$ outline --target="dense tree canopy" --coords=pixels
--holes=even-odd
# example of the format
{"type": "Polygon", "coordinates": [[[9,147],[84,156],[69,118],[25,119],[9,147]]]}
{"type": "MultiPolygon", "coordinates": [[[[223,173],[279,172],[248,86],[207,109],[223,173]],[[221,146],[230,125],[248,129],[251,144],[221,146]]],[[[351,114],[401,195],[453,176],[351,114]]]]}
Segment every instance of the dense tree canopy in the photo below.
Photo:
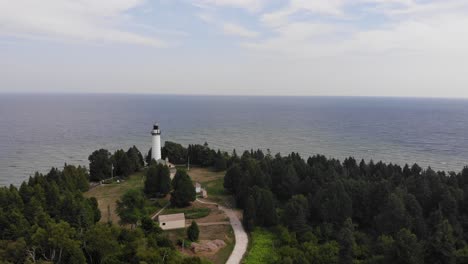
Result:
{"type": "Polygon", "coordinates": [[[166,141],[161,151],[162,157],[164,159],[168,158],[172,163],[177,164],[183,164],[187,163],[188,153],[187,148],[185,148],[180,144],[169,141],[166,141]]]}
{"type": "Polygon", "coordinates": [[[436,172],[429,168],[424,170],[416,164],[402,167],[392,164],[357,161],[353,158],[347,158],[342,162],[319,155],[304,160],[296,152],[284,157],[280,155],[272,156],[258,150],[244,152],[240,158],[235,154],[227,157],[228,168],[224,180],[224,187],[234,195],[238,206],[244,210],[244,224],[247,230],[252,230],[257,226],[269,227],[278,223],[288,228],[288,234],[282,229],[272,229],[279,237],[292,235],[295,242],[279,249],[281,263],[464,263],[459,261],[468,259],[468,167],[459,173],[436,172]],[[310,255],[317,251],[317,247],[325,247],[332,256],[327,257],[327,262],[319,262],[321,257],[310,255]],[[312,244],[311,238],[316,238],[312,244]]]}
{"type": "Polygon", "coordinates": [[[22,183],[19,189],[13,186],[0,188],[0,259],[13,263],[22,263],[26,261],[48,260],[58,263],[84,263],[86,259],[83,253],[79,239],[79,233],[92,227],[100,218],[100,213],[97,207],[97,201],[93,198],[84,198],[80,193],[88,189],[88,174],[85,168],[66,165],[62,171],[54,168],[46,175],[37,173],[26,182],[22,183]]]}
{"type": "Polygon", "coordinates": [[[129,148],[126,154],[130,160],[130,166],[132,171],[139,171],[145,166],[144,161],[142,153],[140,152],[136,146],[132,146],[134,147],[129,148]]]}
{"type": "Polygon", "coordinates": [[[133,163],[130,159],[125,151],[121,149],[122,150],[118,150],[113,154],[112,158],[112,162],[114,165],[114,176],[120,176],[125,178],[129,176],[131,173],[135,171],[135,168],[133,163]]]}
{"type": "MultiPolygon", "coordinates": [[[[101,263],[115,264],[120,263],[175,263],[205,263],[196,257],[185,257],[177,253],[172,243],[161,231],[145,212],[145,200],[140,190],[130,190],[118,202],[118,212],[122,220],[122,224],[130,224],[134,226],[132,230],[114,225],[98,223],[101,215],[95,198],[84,198],[83,193],[89,189],[89,179],[100,180],[110,177],[112,156],[105,150],[99,150],[90,155],[90,169],[94,176],[89,175],[86,168],[67,165],[61,170],[53,168],[45,175],[37,173],[19,186],[0,187],[0,262],[8,264],[19,263],[84,263],[96,264],[101,263]]],[[[117,156],[129,158],[131,171],[142,169],[142,158],[136,148],[130,148],[124,155],[120,150],[117,156]]],[[[166,185],[170,188],[170,179],[166,185]]]]}
{"type": "Polygon", "coordinates": [[[174,189],[171,195],[171,204],[177,207],[183,207],[188,206],[191,202],[195,200],[196,196],[195,187],[190,177],[184,169],[178,169],[172,181],[172,185],[174,189]]]}
{"type": "Polygon", "coordinates": [[[98,181],[111,177],[111,166],[112,168],[111,154],[108,150],[102,149],[93,152],[88,158],[90,163],[89,165],[90,171],[90,180],[93,181],[98,181]]]}
{"type": "Polygon", "coordinates": [[[144,184],[144,193],[149,197],[159,197],[167,195],[171,189],[171,185],[170,172],[168,167],[164,165],[153,162],[148,168],[146,172],[146,176],[144,184]]]}
{"type": "MultiPolygon", "coordinates": [[[[265,154],[259,150],[245,151],[241,156],[213,150],[205,145],[189,145],[186,150],[191,163],[201,166],[223,167],[221,156],[225,159],[227,169],[224,186],[235,198],[237,206],[244,210],[244,224],[247,230],[254,230],[257,226],[267,227],[275,236],[275,263],[383,263],[468,263],[468,166],[460,172],[437,172],[429,168],[423,169],[416,164],[403,166],[348,158],[342,161],[318,155],[304,159],[296,152],[286,156],[265,154]]],[[[142,155],[133,147],[126,152],[120,150],[113,158],[107,150],[97,150],[89,156],[89,175],[86,168],[67,165],[61,170],[54,168],[45,175],[37,173],[18,187],[0,187],[0,259],[6,263],[27,263],[46,261],[57,263],[159,263],[163,257],[169,263],[200,263],[198,258],[184,258],[177,254],[170,242],[144,211],[145,199],[141,191],[130,191],[119,200],[118,211],[123,224],[132,224],[133,230],[97,223],[101,216],[96,199],[83,197],[82,193],[89,188],[89,180],[101,180],[110,177],[111,161],[126,165],[119,168],[123,175],[126,166],[132,172],[143,168],[142,155]]],[[[186,171],[180,169],[171,183],[166,166],[152,164],[147,171],[144,193],[149,196],[168,193],[173,186],[171,202],[177,206],[185,206],[195,199],[195,188],[186,171]],[[160,174],[165,174],[162,184],[160,174]]],[[[179,145],[173,145],[167,155],[185,151],[179,145]]]]}
{"type": "Polygon", "coordinates": [[[129,224],[135,226],[140,219],[145,216],[146,212],[145,211],[145,199],[141,191],[137,190],[128,190],[122,197],[121,199],[117,201],[117,207],[116,211],[120,218],[120,224],[124,225],[129,224]]]}

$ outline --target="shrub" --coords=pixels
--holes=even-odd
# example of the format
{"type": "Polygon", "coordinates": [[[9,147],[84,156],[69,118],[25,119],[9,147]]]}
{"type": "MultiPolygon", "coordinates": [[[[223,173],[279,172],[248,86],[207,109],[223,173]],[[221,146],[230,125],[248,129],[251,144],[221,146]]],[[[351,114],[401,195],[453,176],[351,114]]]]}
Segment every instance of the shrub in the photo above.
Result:
{"type": "Polygon", "coordinates": [[[193,241],[197,241],[199,236],[199,228],[196,222],[194,221],[193,220],[190,226],[187,230],[187,236],[189,240],[193,241]]]}

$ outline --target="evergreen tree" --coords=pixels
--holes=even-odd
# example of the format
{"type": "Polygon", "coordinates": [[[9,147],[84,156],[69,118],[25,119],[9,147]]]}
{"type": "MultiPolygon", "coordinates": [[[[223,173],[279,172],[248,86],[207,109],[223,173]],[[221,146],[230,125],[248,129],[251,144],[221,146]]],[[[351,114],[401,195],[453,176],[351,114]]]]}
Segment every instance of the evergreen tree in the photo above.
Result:
{"type": "Polygon", "coordinates": [[[190,241],[194,241],[193,242],[198,240],[199,234],[200,233],[199,228],[196,222],[194,221],[192,221],[192,222],[188,229],[187,230],[187,236],[190,241]]]}
{"type": "Polygon", "coordinates": [[[449,264],[455,263],[455,240],[453,236],[453,231],[451,226],[448,221],[449,220],[444,219],[436,225],[435,229],[433,233],[429,239],[426,248],[426,263],[449,264]]]}
{"type": "Polygon", "coordinates": [[[302,195],[296,195],[291,198],[286,205],[284,212],[284,217],[283,221],[290,229],[298,234],[304,234],[307,230],[307,221],[306,217],[307,217],[309,211],[309,207],[307,199],[302,195]]]}
{"type": "Polygon", "coordinates": [[[380,232],[387,234],[395,234],[402,228],[410,226],[411,220],[406,210],[402,195],[401,193],[392,193],[389,197],[386,205],[382,208],[382,212],[376,217],[376,224],[380,232]]]}
{"type": "Polygon", "coordinates": [[[255,200],[254,199],[251,195],[249,195],[246,201],[246,204],[244,209],[243,218],[244,225],[246,229],[246,230],[251,231],[254,229],[256,220],[255,200]]]}
{"type": "Polygon", "coordinates": [[[146,178],[144,184],[144,193],[149,197],[158,197],[167,195],[170,191],[171,187],[170,172],[168,167],[164,165],[160,164],[153,163],[149,167],[146,173],[146,178]]]}
{"type": "Polygon", "coordinates": [[[144,166],[144,161],[143,157],[141,153],[136,146],[132,146],[134,147],[129,148],[127,152],[127,155],[130,160],[132,172],[136,171],[140,171],[144,166]]]}
{"type": "Polygon", "coordinates": [[[166,141],[161,151],[162,157],[164,159],[168,158],[170,161],[176,164],[183,164],[187,163],[188,150],[181,145],[170,141],[166,141]]]}
{"type": "Polygon", "coordinates": [[[418,241],[416,236],[407,229],[402,229],[395,235],[394,249],[390,263],[413,264],[420,264],[424,263],[424,258],[422,254],[422,248],[418,241]]]}
{"type": "Polygon", "coordinates": [[[286,172],[282,177],[280,184],[280,190],[277,195],[281,198],[284,199],[288,199],[293,195],[294,195],[299,185],[299,179],[297,175],[296,171],[292,165],[289,165],[286,170],[286,172]]]}
{"type": "Polygon", "coordinates": [[[84,239],[83,248],[86,253],[88,263],[101,263],[104,258],[110,255],[117,255],[116,249],[120,246],[117,240],[117,234],[116,229],[108,225],[104,224],[97,224],[88,230],[84,235],[84,239]]]}
{"type": "Polygon", "coordinates": [[[156,197],[158,193],[158,188],[159,178],[158,180],[159,174],[159,167],[156,165],[151,165],[146,172],[146,175],[144,183],[144,193],[149,197],[156,197]]]}
{"type": "Polygon", "coordinates": [[[155,234],[159,234],[163,231],[162,230],[150,217],[146,216],[143,216],[141,220],[141,228],[146,235],[155,234]]]}
{"type": "Polygon", "coordinates": [[[145,158],[146,164],[149,166],[151,164],[152,160],[152,148],[150,148],[145,158]]]}
{"type": "Polygon", "coordinates": [[[117,207],[116,211],[120,218],[120,225],[130,224],[133,228],[137,223],[141,219],[145,212],[145,200],[141,192],[137,190],[129,190],[122,196],[121,200],[117,200],[117,207]]]}
{"type": "Polygon", "coordinates": [[[190,202],[195,201],[196,197],[195,187],[187,173],[181,170],[177,179],[174,176],[173,186],[174,184],[174,190],[171,195],[171,204],[178,207],[182,207],[189,206],[190,202]]]}
{"type": "Polygon", "coordinates": [[[259,189],[256,202],[257,212],[258,212],[256,221],[258,225],[269,227],[277,224],[277,216],[274,199],[273,195],[270,190],[263,189],[259,189]]]}
{"type": "Polygon", "coordinates": [[[178,168],[174,177],[171,182],[172,186],[173,189],[177,189],[183,181],[191,180],[189,175],[188,175],[186,170],[182,168],[178,168]]]}
{"type": "Polygon", "coordinates": [[[166,195],[170,192],[171,188],[170,170],[169,169],[167,166],[160,164],[159,165],[159,174],[158,191],[160,194],[165,196],[166,195]]]}
{"type": "Polygon", "coordinates": [[[114,175],[117,176],[128,177],[131,173],[135,171],[134,165],[133,163],[128,156],[126,152],[121,149],[116,151],[112,157],[112,159],[114,166],[114,175]]]}
{"type": "Polygon", "coordinates": [[[214,159],[214,169],[217,171],[222,171],[226,170],[227,166],[227,161],[223,153],[222,153],[218,150],[214,159]]]}
{"type": "Polygon", "coordinates": [[[349,218],[347,219],[346,219],[341,229],[338,234],[338,242],[340,245],[339,258],[340,256],[340,263],[345,264],[352,264],[353,262],[353,257],[354,255],[353,248],[355,244],[354,233],[354,226],[351,219],[349,218]]]}
{"type": "Polygon", "coordinates": [[[90,170],[90,180],[93,181],[99,181],[111,177],[111,155],[108,151],[104,149],[100,149],[93,152],[88,158],[90,162],[89,166],[90,170]]]}
{"type": "Polygon", "coordinates": [[[352,204],[352,200],[346,191],[341,181],[336,181],[330,183],[326,185],[317,192],[312,200],[312,207],[314,212],[311,216],[317,220],[325,222],[339,224],[344,222],[347,218],[352,216],[353,209],[352,204]]]}
{"type": "Polygon", "coordinates": [[[240,180],[242,176],[242,172],[240,166],[237,164],[235,164],[229,168],[226,173],[224,178],[224,182],[223,184],[224,188],[230,191],[235,193],[239,184],[240,180]]]}

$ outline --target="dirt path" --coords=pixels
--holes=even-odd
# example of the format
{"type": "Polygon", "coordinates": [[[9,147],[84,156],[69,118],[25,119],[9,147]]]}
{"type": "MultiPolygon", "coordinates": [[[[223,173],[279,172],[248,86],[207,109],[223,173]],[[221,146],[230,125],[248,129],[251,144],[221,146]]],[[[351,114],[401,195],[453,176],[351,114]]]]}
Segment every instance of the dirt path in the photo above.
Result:
{"type": "MultiPolygon", "coordinates": [[[[224,222],[215,222],[201,223],[197,223],[198,226],[205,226],[220,225],[230,225],[230,222],[226,222],[228,221],[224,222]]],[[[187,224],[186,222],[186,226],[189,226],[188,222],[187,224]]]]}
{"type": "Polygon", "coordinates": [[[152,216],[151,217],[152,220],[155,220],[158,215],[162,213],[163,210],[167,208],[170,204],[169,201],[167,204],[152,216]]]}
{"type": "MultiPolygon", "coordinates": [[[[229,258],[225,264],[239,264],[247,250],[248,242],[248,236],[243,227],[235,211],[229,208],[224,207],[218,205],[220,210],[224,211],[229,218],[233,231],[234,229],[235,241],[235,245],[233,250],[229,258]]],[[[197,201],[201,203],[208,204],[217,205],[216,203],[207,202],[197,199],[197,201]]]]}

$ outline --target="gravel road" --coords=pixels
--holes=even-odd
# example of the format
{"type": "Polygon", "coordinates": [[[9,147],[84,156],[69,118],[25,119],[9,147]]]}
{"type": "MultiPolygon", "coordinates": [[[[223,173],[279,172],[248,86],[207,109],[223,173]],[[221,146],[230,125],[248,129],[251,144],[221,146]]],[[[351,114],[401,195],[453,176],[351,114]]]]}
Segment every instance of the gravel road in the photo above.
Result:
{"type": "MultiPolygon", "coordinates": [[[[234,231],[235,239],[235,245],[233,250],[229,258],[225,264],[240,264],[243,257],[247,250],[248,242],[248,236],[243,227],[242,224],[234,210],[218,205],[219,209],[225,212],[228,217],[229,217],[230,223],[234,231]]],[[[208,204],[212,204],[217,205],[216,203],[207,202],[197,199],[198,202],[208,204]]]]}

